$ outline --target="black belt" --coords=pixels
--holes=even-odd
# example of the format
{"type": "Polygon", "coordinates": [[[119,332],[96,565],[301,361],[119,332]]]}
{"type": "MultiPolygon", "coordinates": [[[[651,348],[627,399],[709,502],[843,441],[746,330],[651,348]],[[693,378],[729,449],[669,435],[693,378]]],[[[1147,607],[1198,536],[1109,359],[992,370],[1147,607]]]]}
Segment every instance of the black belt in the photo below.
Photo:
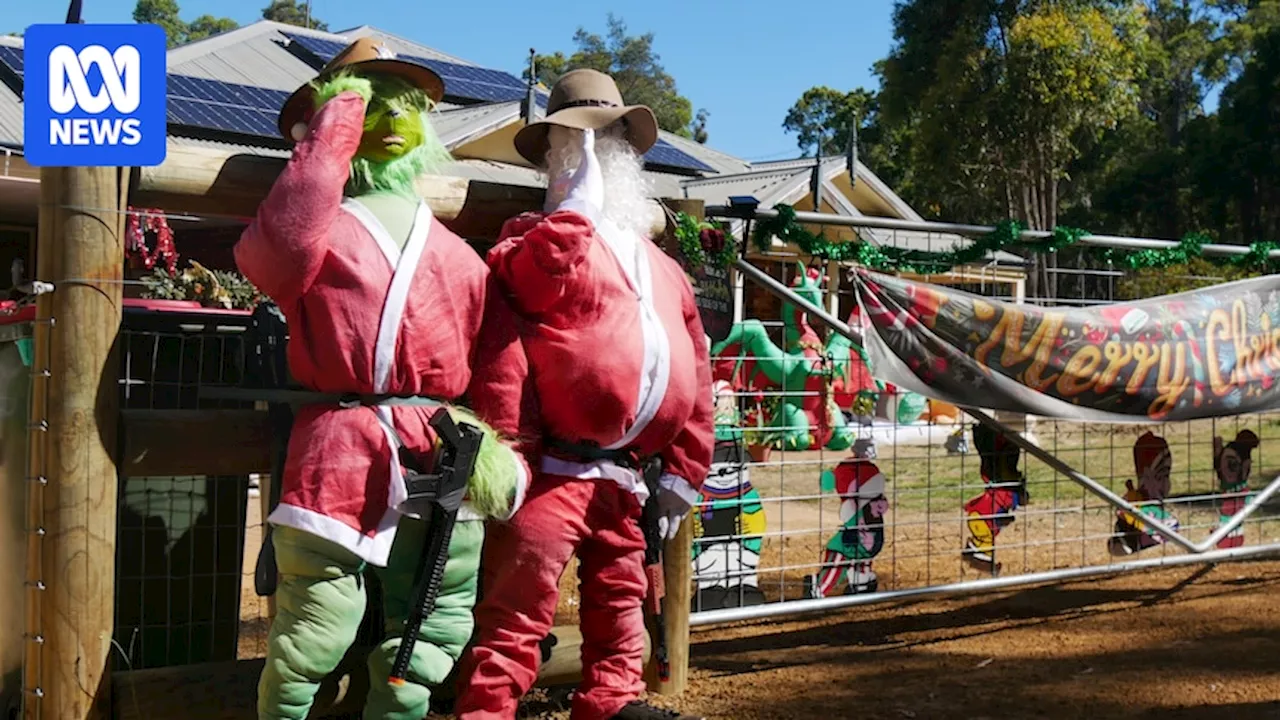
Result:
{"type": "Polygon", "coordinates": [[[605,448],[591,441],[568,441],[556,438],[547,438],[545,442],[548,447],[569,456],[574,459],[588,462],[602,460],[609,461],[619,465],[633,469],[639,469],[644,465],[645,458],[632,448],[619,448],[615,449],[605,448]]]}
{"type": "Polygon", "coordinates": [[[589,462],[602,460],[611,462],[638,472],[649,489],[651,498],[657,496],[658,482],[663,467],[661,459],[657,454],[643,455],[633,448],[620,448],[616,449],[604,448],[591,441],[568,441],[556,438],[546,438],[545,443],[549,448],[569,456],[572,459],[589,462]]]}

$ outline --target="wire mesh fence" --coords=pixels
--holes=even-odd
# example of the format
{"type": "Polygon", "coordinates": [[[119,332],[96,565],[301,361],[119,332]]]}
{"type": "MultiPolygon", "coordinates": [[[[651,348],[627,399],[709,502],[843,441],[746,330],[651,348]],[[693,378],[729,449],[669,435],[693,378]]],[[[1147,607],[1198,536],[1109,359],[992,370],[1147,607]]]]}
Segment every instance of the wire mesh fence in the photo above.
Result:
{"type": "MultiPolygon", "coordinates": [[[[246,476],[135,477],[122,474],[119,482],[115,620],[116,665],[120,670],[235,659],[242,620],[246,620],[243,605],[242,556],[246,548],[245,524],[250,478],[246,476]]],[[[245,407],[244,403],[199,398],[201,386],[237,386],[243,381],[247,317],[164,311],[126,310],[120,335],[120,405],[122,409],[176,410],[245,407]]]]}
{"type": "MultiPolygon", "coordinates": [[[[972,425],[958,411],[881,383],[862,394],[803,381],[784,390],[720,385],[717,458],[692,521],[695,528],[693,613],[846,594],[865,595],[1058,569],[1103,566],[1135,557],[1160,557],[1183,553],[1041,461],[1021,455],[1015,473],[984,471],[972,425]],[[836,399],[838,442],[800,441],[815,430],[804,409],[836,399]],[[765,407],[799,408],[789,422],[760,424],[765,407]]],[[[251,476],[120,477],[116,594],[117,668],[138,668],[265,656],[272,604],[254,591],[253,574],[264,536],[266,478],[251,476]]],[[[1280,470],[1267,449],[1280,438],[1280,414],[1135,428],[1036,419],[1025,426],[1041,447],[1121,495],[1139,497],[1145,479],[1134,458],[1134,444],[1146,430],[1168,442],[1169,484],[1151,511],[1196,541],[1205,537],[1249,500],[1249,490],[1225,488],[1219,472],[1227,465],[1216,437],[1228,445],[1246,430],[1253,433],[1251,488],[1257,489],[1280,470]]],[[[201,409],[251,407],[248,403],[200,398],[201,387],[242,385],[245,380],[248,317],[196,312],[126,311],[120,342],[120,399],[124,409],[201,409]]],[[[919,278],[1009,301],[1085,305],[1128,299],[1145,287],[1127,272],[1082,261],[1075,267],[1053,267],[1055,298],[1029,299],[1019,267],[998,263],[919,278]]],[[[802,340],[829,354],[833,340],[766,291],[744,289],[744,318],[757,321],[761,340],[784,358],[802,340]]],[[[857,303],[838,266],[806,266],[793,257],[771,254],[756,259],[779,280],[804,290],[841,319],[851,316],[857,303]]],[[[1225,544],[1265,545],[1280,542],[1273,509],[1263,506],[1225,544]]],[[[576,624],[578,600],[575,564],[563,575],[556,624],[576,624]]],[[[951,235],[889,232],[878,239],[889,244],[911,242],[938,251],[955,243],[951,235]]],[[[370,577],[371,598],[360,641],[369,642],[381,635],[376,582],[370,577]]],[[[759,355],[720,353],[715,362],[760,361],[759,355]]],[[[1210,285],[1219,277],[1178,277],[1183,284],[1210,285]]]]}
{"type": "MultiPolygon", "coordinates": [[[[1122,512],[1059,471],[1015,448],[993,450],[1001,441],[981,431],[958,409],[874,380],[875,371],[858,349],[771,291],[748,283],[742,288],[745,316],[730,338],[712,348],[717,381],[719,455],[696,514],[693,612],[710,618],[751,617],[752,611],[714,612],[842,595],[867,595],[1079,568],[1096,568],[1186,553],[1142,522],[1146,518],[1162,521],[1197,544],[1243,509],[1280,470],[1266,449],[1277,440],[1279,415],[1256,415],[1159,425],[1113,425],[1002,415],[1000,419],[1076,470],[1142,508],[1141,517],[1122,512]]],[[[1026,277],[1007,264],[955,269],[919,279],[1002,300],[1061,306],[1085,306],[1146,297],[1152,273],[1129,273],[1081,254],[1073,267],[1050,267],[1052,298],[1026,298],[1026,277]]],[[[806,300],[857,327],[852,283],[839,280],[845,269],[770,252],[753,263],[806,300]]],[[[1280,545],[1274,509],[1263,505],[1217,545],[1218,549],[1280,545]]],[[[1222,278],[1176,276],[1163,280],[1169,291],[1212,285],[1222,278]]],[[[934,251],[947,249],[956,239],[913,232],[911,245],[934,251]]],[[[893,245],[897,231],[886,231],[879,240],[893,245]]]]}

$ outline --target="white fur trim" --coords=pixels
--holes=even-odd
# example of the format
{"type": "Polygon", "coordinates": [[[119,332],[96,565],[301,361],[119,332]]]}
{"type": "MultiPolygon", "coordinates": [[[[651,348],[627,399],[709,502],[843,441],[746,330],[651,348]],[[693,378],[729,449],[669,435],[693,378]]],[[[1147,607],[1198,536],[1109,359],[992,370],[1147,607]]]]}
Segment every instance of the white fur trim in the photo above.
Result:
{"type": "Polygon", "coordinates": [[[699,493],[687,480],[679,476],[667,473],[663,473],[659,479],[659,486],[663,489],[674,493],[692,507],[697,505],[699,493]]]}
{"type": "MultiPolygon", "coordinates": [[[[432,221],[430,209],[423,201],[419,203],[403,254],[377,217],[355,199],[349,198],[342,202],[342,208],[358,220],[377,242],[393,271],[392,280],[385,299],[375,344],[373,375],[374,393],[381,394],[388,392],[398,337],[414,276],[428,239],[432,221]]],[[[390,430],[394,426],[393,415],[388,406],[375,406],[374,410],[383,422],[383,428],[390,452],[390,483],[388,501],[390,508],[397,508],[408,497],[398,456],[398,444],[390,430]]]]}
{"type": "Polygon", "coordinates": [[[524,464],[515,450],[507,446],[503,446],[508,448],[511,458],[515,466],[517,477],[516,495],[512,505],[508,513],[495,519],[503,521],[510,520],[523,504],[525,500],[529,483],[529,476],[524,464]]]}
{"type": "Polygon", "coordinates": [[[364,561],[379,567],[385,567],[395,536],[400,514],[389,508],[381,520],[374,536],[367,536],[343,522],[311,510],[281,502],[269,516],[268,521],[274,525],[289,527],[310,533],[334,542],[349,550],[364,561]]]}
{"type": "Polygon", "coordinates": [[[665,397],[670,373],[670,349],[669,338],[653,304],[652,293],[652,275],[648,254],[648,241],[634,232],[622,230],[611,223],[606,223],[599,230],[607,248],[613,253],[624,270],[626,278],[638,297],[643,344],[643,355],[635,421],[622,438],[606,447],[612,449],[626,447],[634,442],[656,415],[665,397]],[[623,252],[630,253],[634,263],[623,260],[623,252]],[[628,270],[634,266],[634,277],[628,270]]]}
{"type": "Polygon", "coordinates": [[[588,463],[581,463],[562,459],[554,456],[544,455],[541,459],[541,470],[545,473],[581,479],[605,479],[612,480],[625,490],[633,494],[642,505],[648,500],[649,492],[639,473],[606,460],[599,460],[588,463]]]}

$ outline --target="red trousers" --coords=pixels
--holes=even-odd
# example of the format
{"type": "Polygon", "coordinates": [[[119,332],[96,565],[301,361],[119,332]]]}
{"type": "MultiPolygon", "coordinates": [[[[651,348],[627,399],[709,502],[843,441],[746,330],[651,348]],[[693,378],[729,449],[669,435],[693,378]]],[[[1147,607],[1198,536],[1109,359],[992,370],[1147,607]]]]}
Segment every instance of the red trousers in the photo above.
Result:
{"type": "Polygon", "coordinates": [[[519,700],[535,684],[541,655],[538,643],[550,633],[558,602],[560,577],[575,552],[579,561],[583,680],[573,697],[572,720],[608,720],[644,691],[643,658],[646,631],[642,605],[648,587],[643,568],[645,543],[638,521],[641,509],[636,497],[609,480],[585,480],[540,474],[533,482],[524,505],[509,523],[491,525],[486,539],[481,603],[476,607],[477,640],[464,659],[460,675],[462,685],[454,711],[460,720],[514,720],[519,700]]]}

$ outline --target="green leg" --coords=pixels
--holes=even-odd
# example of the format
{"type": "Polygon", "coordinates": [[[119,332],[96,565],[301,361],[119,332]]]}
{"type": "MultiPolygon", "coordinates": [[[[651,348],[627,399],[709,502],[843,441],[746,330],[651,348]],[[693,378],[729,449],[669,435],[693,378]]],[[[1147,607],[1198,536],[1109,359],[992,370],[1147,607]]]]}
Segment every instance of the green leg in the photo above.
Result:
{"type": "Polygon", "coordinates": [[[826,445],[827,449],[839,452],[847,450],[854,444],[854,434],[839,407],[832,401],[829,405],[833,433],[831,438],[826,445]]]}
{"type": "Polygon", "coordinates": [[[370,689],[363,717],[367,720],[420,720],[427,715],[432,688],[446,680],[471,636],[474,622],[472,613],[476,599],[480,554],[484,536],[483,521],[458,522],[453,529],[444,576],[434,611],[424,622],[416,643],[405,683],[393,686],[388,680],[408,614],[415,574],[422,561],[426,523],[404,517],[400,522],[387,567],[375,569],[382,581],[387,638],[369,655],[370,689]]]}
{"type": "Polygon", "coordinates": [[[811,432],[808,417],[800,407],[785,401],[779,405],[779,411],[772,424],[776,427],[783,428],[784,440],[784,448],[789,451],[807,451],[812,443],[811,432]]]}
{"type": "Polygon", "coordinates": [[[301,720],[308,715],[321,680],[334,670],[354,641],[365,610],[366,596],[361,574],[363,562],[345,548],[310,533],[286,527],[275,527],[272,536],[280,577],[277,593],[277,614],[270,629],[267,656],[258,691],[258,716],[260,720],[301,720]]]}

